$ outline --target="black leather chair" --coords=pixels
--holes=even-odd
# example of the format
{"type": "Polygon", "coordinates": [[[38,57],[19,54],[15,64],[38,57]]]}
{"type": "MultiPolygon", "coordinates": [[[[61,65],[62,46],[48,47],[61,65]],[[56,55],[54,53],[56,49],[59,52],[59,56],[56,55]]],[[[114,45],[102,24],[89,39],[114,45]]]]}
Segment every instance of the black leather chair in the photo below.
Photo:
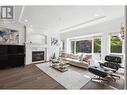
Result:
{"type": "Polygon", "coordinates": [[[116,79],[120,79],[120,76],[116,75],[115,73],[120,67],[121,69],[121,64],[120,66],[121,61],[121,57],[113,56],[107,55],[109,56],[105,56],[105,61],[107,61],[103,63],[99,62],[100,66],[96,67],[98,66],[92,66],[88,68],[88,71],[96,75],[98,77],[90,79],[93,80],[99,80],[110,81],[112,80],[108,80],[107,77],[109,77],[114,81],[116,81],[116,79]]]}

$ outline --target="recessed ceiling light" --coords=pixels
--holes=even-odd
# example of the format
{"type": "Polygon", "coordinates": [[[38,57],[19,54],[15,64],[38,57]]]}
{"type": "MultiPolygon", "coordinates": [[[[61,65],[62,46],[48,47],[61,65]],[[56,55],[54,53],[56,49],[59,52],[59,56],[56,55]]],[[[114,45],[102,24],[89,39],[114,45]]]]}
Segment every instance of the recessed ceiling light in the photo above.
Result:
{"type": "Polygon", "coordinates": [[[93,15],[97,17],[100,15],[98,14],[93,15]]]}
{"type": "Polygon", "coordinates": [[[32,25],[29,26],[32,27],[32,25]]]}
{"type": "Polygon", "coordinates": [[[23,21],[28,22],[28,20],[26,19],[23,21]]]}
{"type": "Polygon", "coordinates": [[[57,19],[60,21],[63,19],[60,17],[57,19]]]}

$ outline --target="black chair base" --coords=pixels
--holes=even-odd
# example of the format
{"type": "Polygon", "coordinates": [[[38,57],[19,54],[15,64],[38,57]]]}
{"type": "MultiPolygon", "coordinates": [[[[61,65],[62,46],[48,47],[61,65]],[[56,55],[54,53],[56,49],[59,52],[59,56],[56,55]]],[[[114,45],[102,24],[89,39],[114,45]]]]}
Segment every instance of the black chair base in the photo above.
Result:
{"type": "Polygon", "coordinates": [[[114,75],[112,73],[111,78],[115,81],[120,79],[120,76],[114,75]]]}
{"type": "Polygon", "coordinates": [[[120,79],[120,76],[114,75],[108,75],[110,76],[106,78],[105,76],[105,78],[97,76],[96,76],[93,78],[91,78],[91,81],[98,82],[103,82],[101,81],[110,82],[115,82],[120,79]],[[109,79],[108,80],[108,78],[109,78],[109,79]]]}
{"type": "Polygon", "coordinates": [[[91,81],[98,82],[102,82],[103,81],[108,82],[110,81],[104,78],[99,77],[97,78],[91,78],[91,81]]]}
{"type": "Polygon", "coordinates": [[[88,71],[97,76],[99,77],[97,78],[93,78],[90,80],[101,80],[111,82],[113,81],[114,82],[118,79],[120,79],[120,76],[116,75],[115,72],[118,71],[119,67],[120,69],[121,67],[120,63],[122,62],[121,59],[121,57],[108,55],[106,56],[105,57],[105,61],[107,61],[103,63],[99,62],[100,66],[92,66],[88,68],[88,71]]]}

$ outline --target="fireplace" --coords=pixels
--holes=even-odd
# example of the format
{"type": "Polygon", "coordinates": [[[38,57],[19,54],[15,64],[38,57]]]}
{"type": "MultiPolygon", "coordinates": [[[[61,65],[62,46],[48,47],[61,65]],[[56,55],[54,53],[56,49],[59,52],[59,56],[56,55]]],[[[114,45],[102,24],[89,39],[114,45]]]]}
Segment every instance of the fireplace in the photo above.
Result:
{"type": "Polygon", "coordinates": [[[45,59],[45,54],[44,53],[46,52],[42,51],[32,51],[32,62],[44,61],[45,59]]]}

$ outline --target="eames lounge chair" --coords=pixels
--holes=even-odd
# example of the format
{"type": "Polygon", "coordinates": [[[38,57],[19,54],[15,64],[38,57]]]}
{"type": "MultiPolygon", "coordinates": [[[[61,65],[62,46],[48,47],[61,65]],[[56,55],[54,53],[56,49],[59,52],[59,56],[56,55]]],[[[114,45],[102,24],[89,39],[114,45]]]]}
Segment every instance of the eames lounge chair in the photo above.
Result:
{"type": "Polygon", "coordinates": [[[96,79],[95,77],[91,79],[92,81],[97,80],[102,80],[110,82],[112,80],[108,80],[107,76],[108,77],[114,81],[116,81],[116,79],[120,79],[120,76],[116,75],[115,73],[120,67],[121,69],[121,64],[120,66],[121,61],[121,57],[116,56],[112,56],[108,55],[109,56],[105,56],[105,62],[103,63],[99,62],[100,66],[92,66],[88,68],[88,71],[96,75],[97,77],[96,79]]]}

